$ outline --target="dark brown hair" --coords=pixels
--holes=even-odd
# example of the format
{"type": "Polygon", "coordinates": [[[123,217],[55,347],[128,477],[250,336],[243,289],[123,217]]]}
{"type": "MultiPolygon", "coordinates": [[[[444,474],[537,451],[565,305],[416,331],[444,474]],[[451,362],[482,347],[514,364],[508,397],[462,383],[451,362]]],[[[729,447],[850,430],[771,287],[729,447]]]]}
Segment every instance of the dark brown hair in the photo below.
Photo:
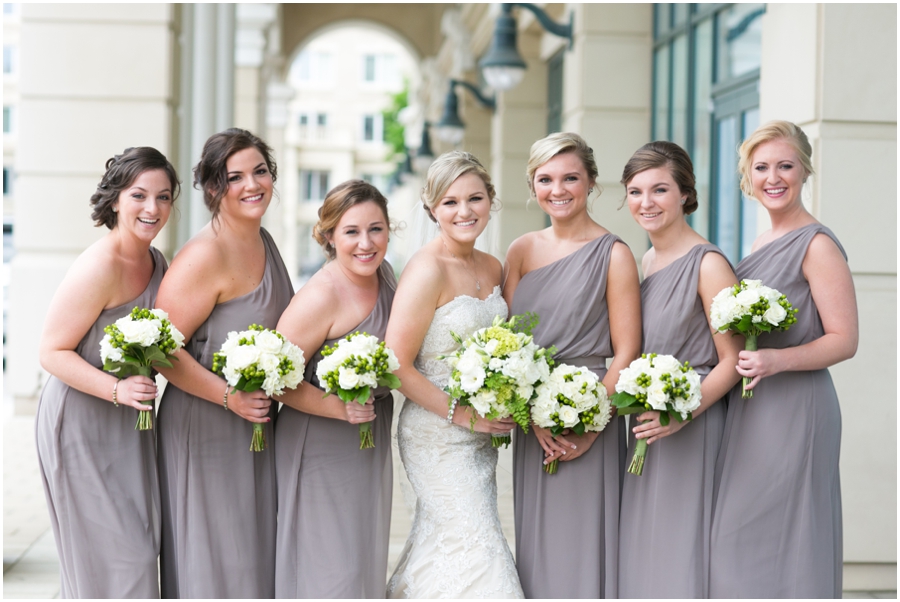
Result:
{"type": "Polygon", "coordinates": [[[375,202],[382,211],[386,222],[386,226],[390,227],[390,221],[388,213],[388,201],[375,186],[363,180],[353,179],[337,185],[328,192],[322,206],[318,210],[319,220],[313,231],[313,237],[322,246],[327,257],[332,260],[336,257],[334,245],[327,239],[331,235],[345,213],[353,206],[370,201],[375,202]]]}
{"type": "Polygon", "coordinates": [[[204,145],[200,160],[193,169],[194,179],[194,187],[202,191],[207,208],[211,211],[214,221],[219,213],[222,199],[228,191],[227,160],[237,152],[250,148],[256,148],[263,157],[274,183],[277,179],[277,167],[272,156],[272,150],[263,140],[246,130],[235,128],[231,128],[210,137],[204,145]]]}
{"type": "Polygon", "coordinates": [[[131,147],[125,149],[122,154],[110,158],[106,163],[106,171],[97,187],[96,192],[90,197],[90,204],[93,209],[91,216],[96,227],[105,226],[111,230],[117,225],[117,214],[114,208],[121,192],[129,188],[142,173],[149,170],[163,170],[169,178],[173,203],[181,190],[175,169],[163,154],[151,147],[131,147]]]}
{"type": "Polygon", "coordinates": [[[682,206],[685,216],[693,213],[698,207],[696,184],[692,162],[687,152],[677,144],[666,141],[655,141],[644,145],[635,152],[626,164],[620,183],[627,187],[628,183],[638,174],[649,169],[662,168],[667,168],[680,191],[685,197],[685,201],[682,206]]]}

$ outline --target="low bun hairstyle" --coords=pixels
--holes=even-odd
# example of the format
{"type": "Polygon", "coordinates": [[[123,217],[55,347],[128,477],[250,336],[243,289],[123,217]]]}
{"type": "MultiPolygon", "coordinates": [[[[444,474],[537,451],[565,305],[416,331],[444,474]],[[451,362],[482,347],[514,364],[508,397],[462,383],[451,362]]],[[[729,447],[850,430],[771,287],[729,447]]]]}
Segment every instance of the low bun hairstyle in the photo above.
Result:
{"type": "Polygon", "coordinates": [[[794,147],[799,161],[805,171],[804,183],[807,177],[814,174],[811,158],[812,154],[812,148],[807,136],[800,127],[789,121],[775,120],[762,125],[749,136],[741,145],[739,149],[739,161],[738,168],[741,175],[740,189],[748,197],[753,197],[753,191],[750,177],[751,173],[752,156],[757,148],[764,143],[781,139],[785,140],[794,147]]]}
{"type": "Polygon", "coordinates": [[[114,209],[120,194],[131,186],[142,173],[149,170],[163,170],[169,178],[173,203],[180,191],[180,187],[175,169],[162,153],[151,147],[131,147],[125,149],[122,154],[110,158],[105,165],[106,170],[94,193],[90,198],[91,216],[96,227],[105,226],[111,230],[117,225],[117,214],[114,209]]]}
{"type": "Polygon", "coordinates": [[[329,260],[334,260],[336,256],[335,248],[329,239],[345,213],[353,206],[367,202],[375,202],[384,214],[386,224],[390,229],[390,223],[386,198],[375,186],[363,180],[353,179],[337,185],[328,192],[324,201],[318,212],[319,219],[313,230],[313,237],[322,247],[329,260]]]}
{"type": "Polygon", "coordinates": [[[231,128],[210,137],[204,145],[199,163],[193,168],[194,188],[202,190],[205,204],[212,214],[212,220],[216,219],[221,206],[221,201],[228,189],[227,160],[237,152],[250,148],[256,148],[262,156],[271,175],[273,183],[277,180],[277,167],[273,158],[271,148],[261,139],[247,130],[231,128]]]}
{"type": "Polygon", "coordinates": [[[492,210],[495,206],[496,192],[489,174],[480,161],[471,153],[456,150],[445,153],[438,157],[428,169],[422,194],[423,207],[432,222],[436,221],[431,211],[438,204],[452,184],[460,177],[468,173],[474,173],[483,181],[489,198],[492,210]]]}
{"type": "Polygon", "coordinates": [[[689,215],[698,209],[696,182],[692,162],[687,152],[677,144],[666,141],[655,141],[644,145],[636,151],[625,165],[620,183],[627,187],[628,183],[638,174],[649,169],[667,168],[685,199],[682,208],[685,215],[689,215]]]}

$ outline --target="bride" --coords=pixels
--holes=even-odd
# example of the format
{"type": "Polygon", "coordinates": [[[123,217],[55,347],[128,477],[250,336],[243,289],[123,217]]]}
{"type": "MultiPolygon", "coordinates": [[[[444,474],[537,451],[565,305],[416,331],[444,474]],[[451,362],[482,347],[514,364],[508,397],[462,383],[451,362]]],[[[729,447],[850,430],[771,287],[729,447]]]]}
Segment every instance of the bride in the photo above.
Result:
{"type": "Polygon", "coordinates": [[[512,556],[499,523],[495,472],[498,454],[491,446],[491,434],[508,432],[515,426],[511,419],[491,421],[478,417],[470,407],[453,407],[442,389],[449,377],[449,368],[438,356],[452,353],[458,346],[450,332],[463,338],[491,323],[496,315],[507,317],[507,306],[500,293],[501,265],[495,257],[475,249],[475,241],[487,225],[495,193],[488,173],[473,155],[458,150],[441,155],[429,168],[423,193],[424,209],[439,228],[439,234],[414,255],[404,270],[395,295],[385,341],[400,360],[401,391],[407,398],[398,421],[398,439],[401,458],[417,498],[414,521],[405,547],[387,589],[388,598],[461,598],[466,597],[519,598],[523,595],[512,556]]]}

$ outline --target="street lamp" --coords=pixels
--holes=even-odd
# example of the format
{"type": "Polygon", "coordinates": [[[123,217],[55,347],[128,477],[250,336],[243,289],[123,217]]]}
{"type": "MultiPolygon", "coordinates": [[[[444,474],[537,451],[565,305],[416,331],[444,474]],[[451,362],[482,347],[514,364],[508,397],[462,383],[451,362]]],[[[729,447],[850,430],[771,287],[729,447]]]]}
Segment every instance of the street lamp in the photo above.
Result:
{"type": "Polygon", "coordinates": [[[443,115],[437,126],[437,135],[441,140],[455,146],[463,140],[465,126],[459,116],[458,109],[458,99],[454,89],[457,85],[469,90],[483,107],[494,110],[496,106],[495,99],[484,96],[478,88],[467,82],[460,80],[450,79],[450,85],[445,100],[443,115]]]}
{"type": "Polygon", "coordinates": [[[489,50],[479,62],[485,80],[494,90],[503,91],[511,89],[520,83],[527,67],[517,49],[517,28],[516,21],[512,16],[512,7],[520,7],[526,9],[533,13],[539,22],[546,31],[569,40],[569,50],[573,42],[573,16],[570,12],[568,24],[560,24],[552,21],[542,9],[531,3],[503,3],[501,7],[501,14],[497,17],[494,34],[489,50]]]}
{"type": "Polygon", "coordinates": [[[431,144],[429,131],[430,123],[425,120],[422,129],[421,143],[415,154],[413,161],[413,169],[420,174],[424,174],[434,160],[434,154],[431,148],[431,144]]]}

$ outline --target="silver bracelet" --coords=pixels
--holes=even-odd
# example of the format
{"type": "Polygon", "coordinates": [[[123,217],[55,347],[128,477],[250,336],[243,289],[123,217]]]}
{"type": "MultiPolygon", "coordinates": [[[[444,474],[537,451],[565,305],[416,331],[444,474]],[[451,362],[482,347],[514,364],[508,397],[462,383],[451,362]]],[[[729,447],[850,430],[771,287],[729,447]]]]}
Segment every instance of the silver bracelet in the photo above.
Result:
{"type": "Polygon", "coordinates": [[[447,418],[447,422],[451,424],[453,423],[453,418],[454,414],[458,401],[459,400],[455,398],[451,400],[448,414],[447,418]]]}
{"type": "Polygon", "coordinates": [[[227,403],[230,385],[226,385],[226,387],[223,398],[223,406],[226,412],[227,410],[228,412],[228,407],[227,403]]]}

